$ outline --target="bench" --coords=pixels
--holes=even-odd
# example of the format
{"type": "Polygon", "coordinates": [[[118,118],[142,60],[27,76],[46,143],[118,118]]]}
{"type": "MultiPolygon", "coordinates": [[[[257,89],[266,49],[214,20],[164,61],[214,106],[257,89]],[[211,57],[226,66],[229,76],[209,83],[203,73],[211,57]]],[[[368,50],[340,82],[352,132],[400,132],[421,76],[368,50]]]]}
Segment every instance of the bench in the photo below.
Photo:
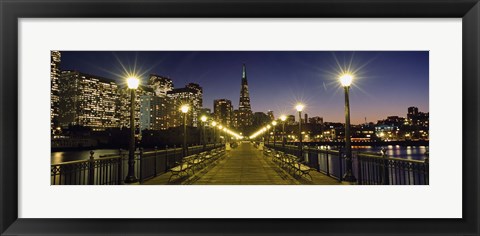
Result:
{"type": "Polygon", "coordinates": [[[294,176],[303,177],[307,178],[307,176],[312,180],[313,180],[312,175],[311,177],[310,171],[314,171],[316,169],[311,168],[307,165],[306,165],[295,156],[290,154],[286,154],[282,152],[278,151],[272,151],[272,153],[273,161],[282,168],[287,170],[288,172],[294,176]]]}
{"type": "Polygon", "coordinates": [[[169,170],[172,173],[168,181],[169,183],[174,176],[181,177],[184,175],[186,176],[190,175],[190,172],[195,175],[195,170],[203,169],[208,165],[216,161],[224,156],[225,151],[223,147],[221,147],[208,151],[202,152],[198,154],[188,156],[184,158],[181,162],[176,162],[177,165],[169,170]]]}

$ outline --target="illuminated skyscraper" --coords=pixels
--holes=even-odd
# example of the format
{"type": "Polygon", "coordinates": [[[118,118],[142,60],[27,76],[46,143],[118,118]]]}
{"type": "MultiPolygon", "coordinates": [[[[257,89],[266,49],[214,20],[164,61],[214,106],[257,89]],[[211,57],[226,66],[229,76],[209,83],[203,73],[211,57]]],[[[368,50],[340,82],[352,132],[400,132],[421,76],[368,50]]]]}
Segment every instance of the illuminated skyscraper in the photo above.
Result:
{"type": "Polygon", "coordinates": [[[180,110],[181,105],[186,104],[190,105],[190,110],[187,116],[187,126],[199,127],[199,119],[201,114],[201,110],[203,106],[203,91],[201,87],[197,84],[193,83],[189,83],[183,88],[178,88],[167,92],[167,96],[172,99],[172,103],[171,110],[169,126],[174,127],[183,125],[183,116],[180,110]]]}
{"type": "Polygon", "coordinates": [[[64,127],[71,125],[77,125],[94,128],[92,130],[103,130],[106,128],[111,128],[118,127],[120,123],[118,109],[119,94],[117,84],[112,80],[75,71],[62,71],[59,81],[59,97],[61,98],[59,102],[59,124],[64,127]]]}
{"type": "Polygon", "coordinates": [[[51,79],[51,112],[50,110],[51,116],[51,128],[52,130],[56,128],[55,126],[58,126],[59,106],[59,84],[60,70],[59,66],[61,59],[61,53],[58,51],[51,51],[51,71],[50,75],[51,79]]]}
{"type": "Polygon", "coordinates": [[[165,130],[169,128],[171,103],[172,100],[166,96],[164,97],[148,95],[140,95],[140,130],[146,130],[144,129],[153,130],[165,130]]]}
{"type": "Polygon", "coordinates": [[[214,101],[214,119],[222,125],[227,126],[225,127],[230,127],[234,126],[232,122],[233,120],[233,107],[231,101],[227,99],[217,99],[215,100],[214,101]]]}
{"type": "Polygon", "coordinates": [[[238,113],[238,127],[241,131],[245,132],[245,129],[249,128],[252,124],[252,113],[249,95],[247,78],[246,71],[246,67],[243,63],[242,79],[240,97],[238,113]]]}
{"type": "Polygon", "coordinates": [[[148,82],[148,86],[152,88],[154,91],[156,96],[163,97],[167,96],[167,92],[173,90],[174,86],[172,80],[164,76],[157,75],[153,74],[151,74],[148,82]]]}

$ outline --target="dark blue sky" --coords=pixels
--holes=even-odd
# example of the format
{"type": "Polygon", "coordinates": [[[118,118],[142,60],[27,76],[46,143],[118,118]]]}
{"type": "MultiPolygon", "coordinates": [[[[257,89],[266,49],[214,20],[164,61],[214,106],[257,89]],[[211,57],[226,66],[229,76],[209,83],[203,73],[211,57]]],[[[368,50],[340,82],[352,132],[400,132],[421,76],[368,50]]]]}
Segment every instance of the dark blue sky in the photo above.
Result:
{"type": "Polygon", "coordinates": [[[306,104],[305,112],[310,116],[321,116],[326,121],[335,121],[344,122],[344,95],[337,79],[341,69],[353,71],[355,77],[354,84],[350,90],[351,116],[353,124],[363,123],[365,118],[373,122],[391,115],[406,116],[408,106],[417,106],[420,111],[428,112],[429,90],[429,55],[427,51],[391,51],[387,52],[377,51],[373,52],[365,51],[358,52],[344,51],[336,52],[320,51],[174,51],[134,52],[130,51],[120,52],[62,51],[61,69],[74,69],[82,72],[114,79],[122,83],[125,72],[136,70],[138,74],[143,74],[141,83],[145,84],[150,73],[168,76],[173,80],[175,87],[182,87],[189,82],[196,82],[204,88],[204,106],[213,109],[213,99],[224,98],[231,99],[235,109],[238,107],[241,81],[242,63],[246,63],[252,109],[254,112],[272,110],[277,118],[281,114],[295,114],[294,105],[298,100],[306,104]]]}

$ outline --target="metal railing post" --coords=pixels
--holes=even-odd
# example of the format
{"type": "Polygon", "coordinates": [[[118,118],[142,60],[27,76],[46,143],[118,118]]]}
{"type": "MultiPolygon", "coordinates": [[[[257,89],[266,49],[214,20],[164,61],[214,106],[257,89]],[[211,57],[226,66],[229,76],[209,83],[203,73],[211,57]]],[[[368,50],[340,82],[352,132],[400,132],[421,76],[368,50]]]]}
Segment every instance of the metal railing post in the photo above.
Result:
{"type": "Polygon", "coordinates": [[[145,164],[143,160],[143,149],[141,146],[139,149],[139,182],[142,183],[143,183],[144,178],[143,175],[143,167],[145,164]]]}
{"type": "Polygon", "coordinates": [[[154,149],[154,177],[158,176],[157,175],[157,146],[155,146],[154,149]]]}
{"type": "Polygon", "coordinates": [[[166,145],[165,148],[165,172],[167,171],[169,166],[168,167],[169,162],[168,153],[168,145],[166,145]]]}
{"type": "Polygon", "coordinates": [[[386,150],[385,152],[382,148],[383,167],[383,183],[381,184],[388,185],[390,184],[389,177],[389,169],[388,165],[389,163],[388,156],[386,154],[386,150]]]}
{"type": "Polygon", "coordinates": [[[93,185],[94,183],[94,171],[95,173],[94,166],[94,150],[90,151],[89,164],[89,172],[88,181],[88,185],[93,185]]]}
{"type": "Polygon", "coordinates": [[[123,157],[121,149],[119,149],[119,154],[117,174],[117,182],[118,184],[122,184],[123,178],[123,157]]]}
{"type": "Polygon", "coordinates": [[[330,176],[329,165],[329,152],[327,148],[326,151],[326,172],[327,176],[330,176]]]}

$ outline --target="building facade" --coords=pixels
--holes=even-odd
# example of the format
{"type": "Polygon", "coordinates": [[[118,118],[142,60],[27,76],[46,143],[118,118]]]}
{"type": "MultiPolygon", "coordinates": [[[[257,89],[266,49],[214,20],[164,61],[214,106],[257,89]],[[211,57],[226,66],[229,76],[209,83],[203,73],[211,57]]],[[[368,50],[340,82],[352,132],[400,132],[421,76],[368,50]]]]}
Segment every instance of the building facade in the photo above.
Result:
{"type": "Polygon", "coordinates": [[[237,119],[238,125],[238,129],[240,129],[243,133],[247,129],[252,126],[252,113],[249,94],[247,77],[245,64],[243,64],[242,79],[240,95],[239,106],[238,118],[237,119]]]}
{"type": "Polygon", "coordinates": [[[171,127],[170,121],[171,99],[167,97],[163,97],[152,95],[140,95],[140,130],[165,130],[171,127]]]}
{"type": "Polygon", "coordinates": [[[153,89],[154,92],[156,96],[162,97],[166,97],[168,92],[173,90],[174,86],[173,82],[170,78],[163,76],[154,74],[150,74],[150,77],[148,82],[148,86],[153,89]]]}
{"type": "Polygon", "coordinates": [[[71,125],[76,125],[90,127],[94,130],[103,130],[106,128],[118,127],[120,119],[118,109],[119,94],[117,85],[113,80],[81,73],[77,71],[62,71],[59,80],[59,110],[59,124],[63,127],[67,127],[71,125]]]}
{"type": "Polygon", "coordinates": [[[215,120],[223,125],[227,127],[235,127],[234,122],[234,115],[233,108],[231,100],[225,99],[217,99],[215,100],[214,101],[214,111],[213,115],[215,120]]]}
{"type": "Polygon", "coordinates": [[[51,97],[50,104],[51,128],[52,132],[58,126],[59,126],[59,92],[60,94],[59,87],[60,67],[61,57],[61,53],[58,51],[51,51],[51,68],[50,72],[51,82],[51,97]]]}
{"type": "Polygon", "coordinates": [[[167,92],[167,96],[172,100],[171,104],[170,123],[171,127],[175,127],[183,125],[183,114],[180,110],[181,106],[185,104],[189,105],[190,109],[187,115],[187,125],[189,126],[198,127],[200,124],[200,120],[201,110],[203,106],[203,91],[201,87],[197,84],[193,83],[189,83],[183,88],[178,88],[167,92]]]}

